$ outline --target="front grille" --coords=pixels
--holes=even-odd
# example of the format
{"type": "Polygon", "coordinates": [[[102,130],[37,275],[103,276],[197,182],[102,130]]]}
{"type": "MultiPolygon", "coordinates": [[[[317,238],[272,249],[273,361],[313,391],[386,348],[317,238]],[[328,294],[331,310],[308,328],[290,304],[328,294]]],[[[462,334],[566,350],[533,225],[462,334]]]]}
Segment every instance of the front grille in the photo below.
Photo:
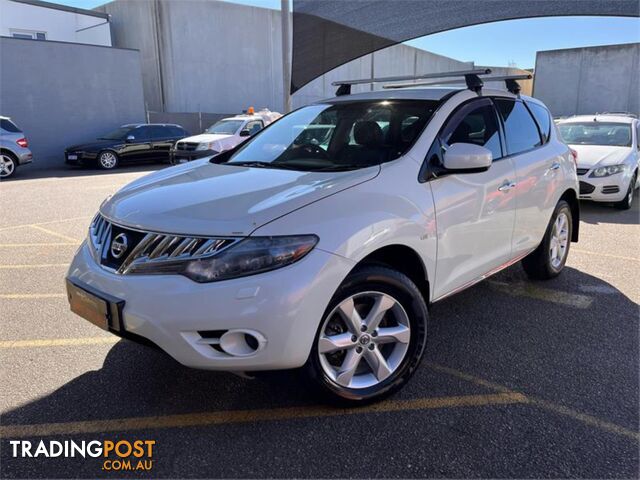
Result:
{"type": "Polygon", "coordinates": [[[186,151],[194,151],[198,147],[199,143],[193,142],[179,142],[175,145],[177,150],[186,151]]]}
{"type": "Polygon", "coordinates": [[[189,260],[212,256],[238,242],[240,238],[206,237],[188,236],[138,231],[114,224],[99,214],[92,221],[89,231],[92,251],[96,260],[105,268],[120,274],[131,273],[132,267],[144,263],[157,263],[172,262],[178,260],[189,260]]]}
{"type": "Polygon", "coordinates": [[[581,181],[579,183],[579,187],[580,195],[583,195],[590,194],[595,190],[595,186],[592,185],[588,183],[581,181]]]}
{"type": "Polygon", "coordinates": [[[589,170],[589,168],[577,168],[577,175],[581,176],[586,174],[589,170]]]}
{"type": "Polygon", "coordinates": [[[620,189],[619,186],[615,185],[611,185],[607,186],[603,186],[602,189],[602,193],[605,194],[612,194],[619,193],[620,189]]]}

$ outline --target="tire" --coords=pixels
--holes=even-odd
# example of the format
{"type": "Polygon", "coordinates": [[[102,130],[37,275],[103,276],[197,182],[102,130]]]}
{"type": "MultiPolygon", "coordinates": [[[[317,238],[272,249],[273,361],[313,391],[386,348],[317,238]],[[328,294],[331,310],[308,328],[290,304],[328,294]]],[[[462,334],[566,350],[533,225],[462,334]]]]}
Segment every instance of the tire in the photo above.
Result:
{"type": "Polygon", "coordinates": [[[566,201],[561,200],[556,207],[541,243],[535,250],[522,260],[522,265],[525,271],[530,278],[540,280],[545,280],[553,278],[559,275],[564,268],[570,248],[572,232],[572,215],[570,206],[566,201]]]}
{"type": "Polygon", "coordinates": [[[635,186],[636,184],[637,172],[635,172],[630,182],[627,192],[626,196],[620,201],[613,204],[616,209],[623,210],[627,210],[631,208],[633,201],[635,186]]]}
{"type": "Polygon", "coordinates": [[[0,179],[7,179],[14,175],[18,165],[17,159],[11,154],[4,151],[0,153],[0,179]]]}
{"type": "Polygon", "coordinates": [[[99,168],[106,170],[110,170],[114,169],[118,166],[119,162],[118,156],[115,152],[108,150],[104,150],[106,151],[102,151],[98,154],[97,161],[99,168]]]}
{"type": "Polygon", "coordinates": [[[310,356],[305,366],[306,374],[329,402],[343,404],[363,404],[379,400],[393,393],[405,384],[418,367],[425,348],[428,313],[424,299],[418,288],[406,275],[385,266],[369,265],[358,268],[347,277],[335,293],[326,310],[315,338],[310,356]],[[349,322],[343,311],[357,312],[349,322]],[[369,329],[363,330],[362,322],[369,324],[369,329]],[[382,314],[374,315],[374,310],[382,314]]]}

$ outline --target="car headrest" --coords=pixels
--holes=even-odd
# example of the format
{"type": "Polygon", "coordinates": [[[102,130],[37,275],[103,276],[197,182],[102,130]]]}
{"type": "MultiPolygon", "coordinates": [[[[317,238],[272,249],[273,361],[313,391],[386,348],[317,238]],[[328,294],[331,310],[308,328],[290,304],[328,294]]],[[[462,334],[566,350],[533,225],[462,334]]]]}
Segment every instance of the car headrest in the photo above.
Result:
{"type": "Polygon", "coordinates": [[[376,121],[357,121],[354,126],[354,140],[361,145],[371,147],[381,146],[383,143],[383,133],[381,128],[376,121]]]}

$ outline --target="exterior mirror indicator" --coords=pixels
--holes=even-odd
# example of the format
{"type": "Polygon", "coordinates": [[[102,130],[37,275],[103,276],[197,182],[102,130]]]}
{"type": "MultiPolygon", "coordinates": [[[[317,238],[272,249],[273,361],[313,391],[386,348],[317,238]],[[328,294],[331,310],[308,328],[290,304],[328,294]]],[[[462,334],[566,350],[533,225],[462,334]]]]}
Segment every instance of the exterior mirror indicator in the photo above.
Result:
{"type": "Polygon", "coordinates": [[[443,156],[443,162],[445,169],[461,173],[472,173],[487,170],[491,165],[493,159],[491,151],[484,147],[473,144],[465,143],[455,143],[447,148],[443,156]]]}
{"type": "Polygon", "coordinates": [[[126,137],[126,141],[129,142],[133,142],[135,140],[135,136],[131,135],[129,135],[126,137]]]}

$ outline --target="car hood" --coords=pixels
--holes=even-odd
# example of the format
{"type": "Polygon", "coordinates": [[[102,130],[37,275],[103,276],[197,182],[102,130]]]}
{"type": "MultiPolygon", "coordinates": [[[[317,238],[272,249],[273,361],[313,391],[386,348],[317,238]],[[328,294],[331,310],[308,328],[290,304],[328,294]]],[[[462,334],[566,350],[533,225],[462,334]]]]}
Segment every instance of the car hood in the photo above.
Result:
{"type": "Polygon", "coordinates": [[[180,140],[186,142],[196,142],[200,143],[207,142],[212,142],[222,140],[230,137],[234,135],[222,134],[214,134],[202,133],[204,134],[197,135],[180,140]]]}
{"type": "MultiPolygon", "coordinates": [[[[349,172],[308,172],[263,168],[255,168],[213,164],[204,159],[149,174],[127,185],[102,204],[100,210],[103,215],[116,223],[133,228],[157,232],[209,236],[244,236],[267,223],[311,203],[374,178],[381,171],[379,166],[349,172]]],[[[310,232],[289,232],[293,233],[314,233],[310,232]]]]}
{"type": "Polygon", "coordinates": [[[122,142],[118,140],[96,140],[98,141],[82,144],[74,145],[66,148],[67,151],[96,151],[106,147],[116,145],[122,142]]]}
{"type": "Polygon", "coordinates": [[[624,162],[627,157],[631,152],[631,147],[610,146],[588,145],[570,145],[578,154],[578,160],[577,162],[578,168],[592,168],[596,166],[607,166],[620,164],[624,162]]]}

